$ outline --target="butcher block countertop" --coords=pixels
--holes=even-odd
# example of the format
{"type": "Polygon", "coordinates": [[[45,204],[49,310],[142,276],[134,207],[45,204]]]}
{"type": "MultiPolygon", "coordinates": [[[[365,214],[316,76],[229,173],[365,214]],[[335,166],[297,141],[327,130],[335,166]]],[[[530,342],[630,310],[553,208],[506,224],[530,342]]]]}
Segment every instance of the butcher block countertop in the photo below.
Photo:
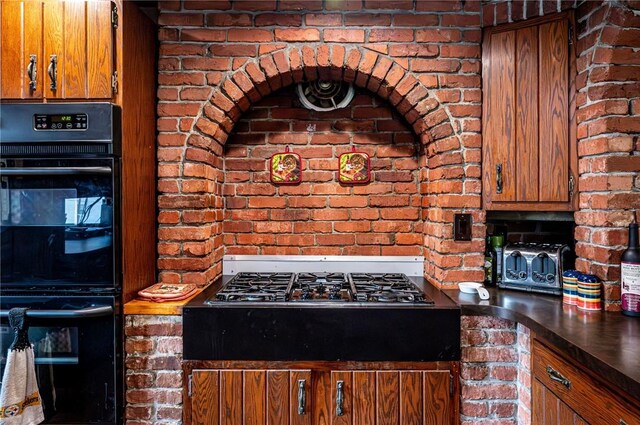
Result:
{"type": "Polygon", "coordinates": [[[640,398],[640,318],[625,316],[618,312],[588,312],[562,303],[562,297],[495,288],[487,288],[491,296],[489,300],[480,300],[477,294],[467,294],[456,290],[443,290],[446,294],[460,305],[462,315],[481,315],[494,316],[518,322],[529,328],[539,337],[547,341],[584,367],[591,370],[628,393],[640,398]]]}
{"type": "Polygon", "coordinates": [[[182,315],[182,307],[199,294],[206,288],[204,287],[198,289],[196,293],[190,297],[179,301],[156,302],[145,300],[141,298],[137,298],[128,302],[124,306],[124,315],[182,315]]]}

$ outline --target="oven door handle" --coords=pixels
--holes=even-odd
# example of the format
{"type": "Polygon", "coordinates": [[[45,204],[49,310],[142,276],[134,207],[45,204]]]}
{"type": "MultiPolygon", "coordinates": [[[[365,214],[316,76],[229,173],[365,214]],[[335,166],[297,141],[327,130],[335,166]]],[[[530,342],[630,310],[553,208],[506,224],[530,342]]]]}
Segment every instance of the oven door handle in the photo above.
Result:
{"type": "MultiPolygon", "coordinates": [[[[107,316],[113,314],[113,306],[97,306],[95,307],[90,307],[81,309],[73,310],[26,310],[26,317],[37,318],[56,319],[79,318],[89,318],[107,316]]],[[[0,318],[8,318],[9,310],[0,310],[0,318]]]]}
{"type": "Polygon", "coordinates": [[[109,167],[21,167],[17,168],[0,168],[0,175],[14,176],[29,175],[66,175],[89,174],[111,174],[113,170],[109,167]]]}

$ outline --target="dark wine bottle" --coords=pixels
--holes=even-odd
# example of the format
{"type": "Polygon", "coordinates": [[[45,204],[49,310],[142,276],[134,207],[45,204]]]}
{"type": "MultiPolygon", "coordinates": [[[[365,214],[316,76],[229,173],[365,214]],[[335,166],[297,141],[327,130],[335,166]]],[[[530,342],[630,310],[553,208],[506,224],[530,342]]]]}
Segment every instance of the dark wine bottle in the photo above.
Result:
{"type": "Polygon", "coordinates": [[[485,277],[484,282],[485,286],[495,286],[497,281],[496,273],[497,269],[496,252],[492,249],[491,242],[491,237],[487,236],[486,240],[485,251],[485,263],[484,261],[485,277]]]}
{"type": "Polygon", "coordinates": [[[622,310],[623,314],[630,316],[640,316],[640,249],[638,239],[638,224],[634,221],[629,226],[628,245],[627,249],[622,253],[621,262],[621,292],[622,310]]]}

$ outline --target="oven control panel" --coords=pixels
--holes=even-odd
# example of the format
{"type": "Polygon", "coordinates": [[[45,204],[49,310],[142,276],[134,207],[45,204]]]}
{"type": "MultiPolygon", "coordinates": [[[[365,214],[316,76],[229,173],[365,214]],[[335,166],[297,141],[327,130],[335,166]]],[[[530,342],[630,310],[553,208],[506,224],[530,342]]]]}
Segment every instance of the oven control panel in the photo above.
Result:
{"type": "Polygon", "coordinates": [[[39,131],[45,130],[50,131],[85,131],[88,127],[88,117],[86,113],[80,113],[76,114],[34,114],[34,130],[39,131]]]}

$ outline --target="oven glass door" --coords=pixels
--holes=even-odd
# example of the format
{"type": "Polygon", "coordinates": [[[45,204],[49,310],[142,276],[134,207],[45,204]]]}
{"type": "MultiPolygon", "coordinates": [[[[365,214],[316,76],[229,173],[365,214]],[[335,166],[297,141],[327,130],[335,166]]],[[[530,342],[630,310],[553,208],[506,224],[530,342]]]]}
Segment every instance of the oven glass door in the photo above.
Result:
{"type": "MultiPolygon", "coordinates": [[[[64,298],[38,297],[11,297],[2,298],[2,312],[5,317],[9,308],[21,306],[30,308],[27,319],[29,324],[29,339],[34,347],[37,379],[45,414],[45,424],[116,424],[117,408],[120,404],[116,392],[117,379],[116,356],[116,343],[119,339],[116,326],[113,297],[68,297],[64,298]]],[[[7,352],[15,336],[8,324],[8,318],[2,317],[0,323],[0,366],[4,375],[7,352]]]]}
{"type": "Polygon", "coordinates": [[[114,268],[114,190],[113,158],[99,159],[0,159],[0,270],[2,287],[22,289],[39,287],[56,288],[87,286],[113,286],[114,268]]]}

